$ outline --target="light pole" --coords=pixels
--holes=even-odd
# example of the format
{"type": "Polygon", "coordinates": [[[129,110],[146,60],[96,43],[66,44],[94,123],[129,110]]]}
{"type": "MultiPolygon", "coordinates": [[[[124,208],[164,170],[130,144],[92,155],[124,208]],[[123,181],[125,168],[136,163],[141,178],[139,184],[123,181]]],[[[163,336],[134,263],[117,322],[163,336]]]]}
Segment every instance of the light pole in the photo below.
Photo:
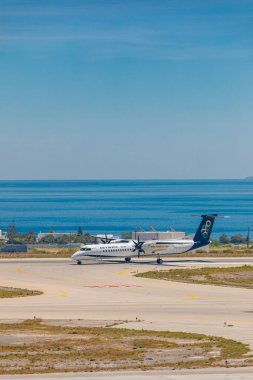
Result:
{"type": "Polygon", "coordinates": [[[247,232],[248,230],[246,240],[247,244],[247,248],[249,248],[250,238],[250,227],[248,227],[247,232]]]}

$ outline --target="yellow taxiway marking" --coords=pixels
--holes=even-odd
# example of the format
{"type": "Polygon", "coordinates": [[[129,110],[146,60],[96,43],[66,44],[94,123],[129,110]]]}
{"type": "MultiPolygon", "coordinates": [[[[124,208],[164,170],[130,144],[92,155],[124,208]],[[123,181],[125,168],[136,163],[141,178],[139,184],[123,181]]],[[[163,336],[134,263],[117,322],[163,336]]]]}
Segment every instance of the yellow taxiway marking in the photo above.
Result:
{"type": "Polygon", "coordinates": [[[22,271],[20,267],[19,267],[15,269],[17,270],[16,271],[17,273],[21,273],[22,271]]]}
{"type": "Polygon", "coordinates": [[[121,271],[120,270],[117,274],[119,275],[117,276],[123,276],[127,274],[128,271],[129,273],[129,269],[125,269],[121,271]]]}
{"type": "Polygon", "coordinates": [[[186,294],[185,296],[190,299],[192,300],[196,300],[198,297],[196,295],[190,294],[186,294]]]}
{"type": "Polygon", "coordinates": [[[68,296],[68,292],[66,291],[59,291],[60,298],[61,297],[67,297],[68,296]]]}

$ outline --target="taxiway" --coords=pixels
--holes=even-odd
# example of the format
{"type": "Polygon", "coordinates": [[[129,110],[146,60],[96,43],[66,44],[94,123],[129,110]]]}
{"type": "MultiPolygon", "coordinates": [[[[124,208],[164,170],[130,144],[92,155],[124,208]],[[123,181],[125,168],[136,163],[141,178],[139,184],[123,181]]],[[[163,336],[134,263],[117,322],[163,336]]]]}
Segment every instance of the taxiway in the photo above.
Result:
{"type": "MultiPolygon", "coordinates": [[[[90,262],[81,266],[76,265],[67,259],[34,259],[0,260],[0,271],[1,285],[39,290],[43,291],[43,295],[23,298],[0,299],[0,321],[17,320],[37,317],[52,320],[59,320],[88,321],[123,320],[128,322],[121,326],[138,329],[167,330],[203,333],[209,335],[221,336],[238,340],[248,344],[253,348],[253,290],[247,289],[180,283],[140,278],[133,276],[137,273],[149,270],[158,270],[181,267],[230,266],[253,264],[253,258],[195,258],[169,259],[163,266],[157,266],[152,260],[143,260],[135,263],[113,262],[90,262]]],[[[164,372],[160,378],[175,380],[172,375],[166,377],[164,372]]],[[[46,378],[53,379],[55,375],[51,375],[46,378]]],[[[9,378],[6,376],[1,379],[9,378]]]]}

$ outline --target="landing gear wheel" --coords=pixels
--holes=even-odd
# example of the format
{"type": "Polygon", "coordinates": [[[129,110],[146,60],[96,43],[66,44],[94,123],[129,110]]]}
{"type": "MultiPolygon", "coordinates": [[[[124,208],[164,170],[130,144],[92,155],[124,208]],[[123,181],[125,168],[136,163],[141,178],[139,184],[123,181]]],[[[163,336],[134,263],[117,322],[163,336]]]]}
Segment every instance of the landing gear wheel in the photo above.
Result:
{"type": "Polygon", "coordinates": [[[78,260],[77,263],[79,265],[81,265],[82,264],[80,260],[78,260]]]}
{"type": "Polygon", "coordinates": [[[126,257],[125,260],[126,262],[130,262],[131,261],[131,257],[126,257]]]}
{"type": "Polygon", "coordinates": [[[163,262],[164,261],[160,258],[157,259],[157,264],[162,264],[163,262]]]}

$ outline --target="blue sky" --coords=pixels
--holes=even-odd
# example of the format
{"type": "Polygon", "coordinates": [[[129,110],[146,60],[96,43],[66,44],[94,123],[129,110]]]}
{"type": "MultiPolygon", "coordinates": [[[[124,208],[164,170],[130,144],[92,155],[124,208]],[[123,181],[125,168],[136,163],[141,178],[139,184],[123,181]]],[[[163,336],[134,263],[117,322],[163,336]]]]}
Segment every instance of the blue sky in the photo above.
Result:
{"type": "Polygon", "coordinates": [[[68,179],[127,178],[239,178],[253,174],[252,155],[253,127],[253,2],[249,0],[134,0],[39,0],[0,0],[0,127],[1,137],[0,160],[0,179],[68,179]]]}

